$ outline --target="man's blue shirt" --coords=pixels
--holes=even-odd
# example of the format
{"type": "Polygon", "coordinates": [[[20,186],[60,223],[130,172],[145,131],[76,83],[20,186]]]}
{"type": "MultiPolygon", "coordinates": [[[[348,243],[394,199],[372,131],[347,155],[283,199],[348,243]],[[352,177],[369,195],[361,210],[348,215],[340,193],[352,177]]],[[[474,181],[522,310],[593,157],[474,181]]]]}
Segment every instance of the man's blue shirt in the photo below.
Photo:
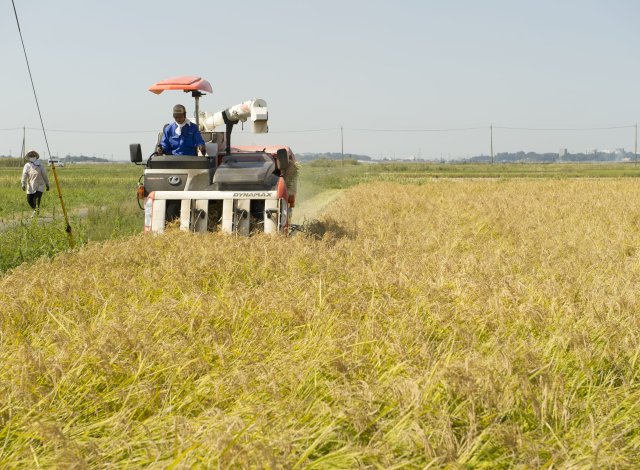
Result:
{"type": "Polygon", "coordinates": [[[184,125],[181,131],[181,135],[176,134],[177,123],[173,122],[164,129],[161,145],[165,154],[182,155],[196,155],[198,145],[204,145],[204,141],[197,127],[194,123],[190,122],[184,125]]]}

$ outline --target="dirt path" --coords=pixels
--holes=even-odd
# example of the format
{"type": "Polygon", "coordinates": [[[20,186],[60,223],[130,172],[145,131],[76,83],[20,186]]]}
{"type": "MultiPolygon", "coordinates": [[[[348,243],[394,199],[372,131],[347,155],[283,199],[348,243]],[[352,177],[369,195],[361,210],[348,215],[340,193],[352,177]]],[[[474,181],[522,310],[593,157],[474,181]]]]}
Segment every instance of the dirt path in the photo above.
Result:
{"type": "MultiPolygon", "coordinates": [[[[32,220],[36,219],[38,223],[47,224],[52,223],[54,219],[51,214],[44,214],[32,219],[30,215],[32,212],[23,212],[23,213],[10,220],[0,220],[0,233],[4,232],[18,226],[22,223],[26,224],[30,224],[32,220]]],[[[85,207],[74,210],[70,215],[75,217],[84,218],[88,217],[89,212],[89,208],[85,207]]],[[[62,214],[57,214],[55,220],[64,220],[62,214]]]]}
{"type": "Polygon", "coordinates": [[[305,220],[309,220],[317,217],[325,210],[326,206],[337,198],[341,194],[341,190],[337,189],[332,189],[320,193],[309,199],[301,201],[293,210],[293,222],[299,224],[303,223],[305,220]]]}

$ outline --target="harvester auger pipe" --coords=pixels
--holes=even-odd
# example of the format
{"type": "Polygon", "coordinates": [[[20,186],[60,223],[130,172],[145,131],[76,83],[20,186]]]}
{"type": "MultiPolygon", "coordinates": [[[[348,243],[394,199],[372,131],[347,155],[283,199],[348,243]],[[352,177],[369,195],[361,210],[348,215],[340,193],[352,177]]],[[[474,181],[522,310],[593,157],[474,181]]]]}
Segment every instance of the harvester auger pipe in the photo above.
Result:
{"type": "Polygon", "coordinates": [[[252,132],[257,133],[268,133],[268,110],[266,101],[259,99],[248,100],[214,114],[204,113],[200,113],[202,118],[200,128],[206,131],[212,131],[216,128],[224,125],[226,133],[226,153],[229,154],[231,147],[231,135],[234,125],[240,122],[244,122],[250,118],[252,126],[252,132]]]}

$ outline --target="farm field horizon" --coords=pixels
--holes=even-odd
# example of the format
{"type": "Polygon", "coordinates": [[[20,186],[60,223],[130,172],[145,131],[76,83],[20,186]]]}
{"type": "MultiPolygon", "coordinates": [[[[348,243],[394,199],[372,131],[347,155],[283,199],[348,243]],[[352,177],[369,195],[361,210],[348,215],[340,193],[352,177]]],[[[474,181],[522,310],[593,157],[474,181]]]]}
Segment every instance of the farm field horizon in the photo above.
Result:
{"type": "MultiPolygon", "coordinates": [[[[514,467],[633,467],[640,459],[639,303],[640,263],[640,171],[633,165],[500,165],[446,165],[344,166],[320,163],[302,167],[299,202],[314,201],[324,206],[322,213],[305,212],[316,236],[238,238],[215,233],[200,235],[171,231],[156,238],[137,233],[134,225],[79,247],[10,267],[0,278],[0,465],[14,468],[86,466],[332,468],[514,467]]],[[[130,167],[118,176],[107,206],[116,207],[132,195],[130,167]]],[[[72,208],[80,207],[82,196],[70,195],[72,208]]],[[[0,173],[3,192],[7,174],[0,173]]]]}
{"type": "MultiPolygon", "coordinates": [[[[640,167],[633,163],[599,164],[464,164],[383,163],[374,165],[360,165],[348,160],[344,162],[320,160],[303,165],[298,196],[298,207],[294,210],[293,221],[300,224],[313,219],[325,206],[345,189],[361,183],[384,181],[423,184],[433,178],[623,178],[640,176],[640,167]]],[[[139,166],[118,163],[102,165],[74,164],[58,170],[64,201],[70,217],[74,238],[80,247],[93,242],[117,238],[139,233],[142,225],[142,216],[135,198],[135,185],[143,171],[139,166]]],[[[20,168],[17,159],[5,159],[0,167],[0,273],[43,256],[49,257],[68,249],[68,241],[59,201],[52,181],[52,191],[44,194],[40,219],[31,220],[24,194],[19,188],[20,168]]]]}
{"type": "MultiPolygon", "coordinates": [[[[326,204],[346,188],[362,183],[380,181],[394,181],[404,183],[423,183],[432,178],[560,178],[607,177],[640,177],[640,168],[634,164],[510,164],[506,165],[466,164],[435,164],[385,163],[373,165],[358,165],[351,161],[344,162],[320,160],[305,165],[300,178],[298,205],[293,215],[294,222],[299,224],[314,218],[326,204]]],[[[135,198],[135,185],[142,172],[141,167],[130,164],[110,164],[102,165],[74,164],[57,170],[66,207],[70,216],[74,237],[79,247],[89,243],[131,235],[141,231],[142,216],[135,198]]],[[[49,257],[68,249],[68,241],[59,201],[52,181],[52,191],[44,194],[40,220],[32,220],[19,182],[21,169],[17,159],[4,159],[0,168],[0,273],[26,262],[45,256],[49,257]]]]}

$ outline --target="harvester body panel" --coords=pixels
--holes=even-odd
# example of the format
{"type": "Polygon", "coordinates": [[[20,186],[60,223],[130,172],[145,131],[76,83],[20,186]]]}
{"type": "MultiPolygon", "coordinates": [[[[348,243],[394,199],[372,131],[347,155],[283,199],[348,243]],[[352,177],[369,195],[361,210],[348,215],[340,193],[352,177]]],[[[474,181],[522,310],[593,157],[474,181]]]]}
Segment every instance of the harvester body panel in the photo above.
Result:
{"type": "MultiPolygon", "coordinates": [[[[289,222],[292,206],[287,184],[274,154],[268,152],[236,148],[232,154],[215,157],[177,156],[155,156],[148,161],[144,174],[145,201],[145,231],[157,234],[163,233],[167,224],[174,220],[179,221],[180,230],[196,232],[219,231],[246,236],[253,232],[275,233],[288,231],[289,222]]],[[[293,168],[296,162],[290,162],[293,168]]]]}

